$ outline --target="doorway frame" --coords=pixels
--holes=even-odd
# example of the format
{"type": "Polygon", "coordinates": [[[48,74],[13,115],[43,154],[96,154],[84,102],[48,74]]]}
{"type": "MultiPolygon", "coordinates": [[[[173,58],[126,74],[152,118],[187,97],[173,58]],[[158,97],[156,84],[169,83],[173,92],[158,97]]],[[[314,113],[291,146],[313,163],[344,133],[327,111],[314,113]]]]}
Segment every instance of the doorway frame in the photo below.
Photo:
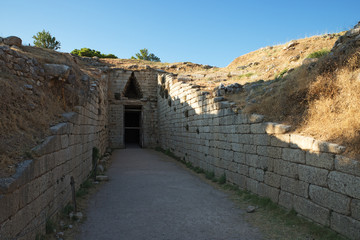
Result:
{"type": "Polygon", "coordinates": [[[124,132],[123,136],[123,140],[125,148],[126,148],[126,129],[138,129],[139,131],[139,137],[138,142],[140,147],[142,148],[143,146],[143,106],[139,104],[134,105],[128,104],[126,105],[124,105],[123,120],[123,132],[124,132]],[[126,127],[125,122],[126,111],[127,112],[140,112],[139,121],[139,127],[126,127]]]}

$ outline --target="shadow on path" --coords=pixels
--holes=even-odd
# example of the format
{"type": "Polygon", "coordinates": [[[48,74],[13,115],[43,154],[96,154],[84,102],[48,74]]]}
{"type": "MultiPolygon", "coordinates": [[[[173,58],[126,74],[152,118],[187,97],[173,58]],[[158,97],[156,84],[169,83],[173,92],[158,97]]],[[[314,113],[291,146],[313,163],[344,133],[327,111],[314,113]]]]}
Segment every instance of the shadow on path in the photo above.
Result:
{"type": "Polygon", "coordinates": [[[198,240],[225,239],[257,240],[262,238],[258,230],[248,225],[243,219],[243,211],[237,209],[225,193],[215,189],[181,167],[172,159],[167,156],[153,150],[135,148],[114,151],[112,158],[112,165],[108,172],[110,180],[90,199],[86,220],[80,227],[80,235],[75,239],[86,240],[114,240],[127,239],[131,240],[170,239],[194,239],[198,240]]]}

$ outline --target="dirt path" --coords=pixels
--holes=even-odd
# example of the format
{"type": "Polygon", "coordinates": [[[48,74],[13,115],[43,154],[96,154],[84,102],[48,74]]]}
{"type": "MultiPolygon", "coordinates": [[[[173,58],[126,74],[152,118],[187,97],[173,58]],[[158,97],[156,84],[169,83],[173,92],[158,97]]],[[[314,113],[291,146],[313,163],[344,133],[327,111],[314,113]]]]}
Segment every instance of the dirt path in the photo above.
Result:
{"type": "Polygon", "coordinates": [[[217,190],[183,168],[172,159],[160,153],[146,149],[132,149],[116,150],[112,157],[112,167],[107,171],[111,181],[106,184],[90,199],[86,222],[80,226],[80,234],[76,239],[84,240],[101,239],[109,240],[114,239],[195,239],[199,240],[222,239],[231,239],[252,240],[263,239],[259,231],[243,220],[244,212],[236,207],[224,192],[217,190]]]}

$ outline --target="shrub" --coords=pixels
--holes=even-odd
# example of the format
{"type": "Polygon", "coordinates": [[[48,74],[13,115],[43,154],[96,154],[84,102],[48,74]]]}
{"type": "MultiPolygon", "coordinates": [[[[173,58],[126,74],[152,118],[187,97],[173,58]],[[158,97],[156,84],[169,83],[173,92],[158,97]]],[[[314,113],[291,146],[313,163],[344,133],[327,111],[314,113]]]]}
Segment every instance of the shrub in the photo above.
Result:
{"type": "Polygon", "coordinates": [[[323,49],[312,53],[307,56],[307,58],[320,58],[324,56],[325,56],[330,53],[330,50],[326,49],[323,49]]]}
{"type": "Polygon", "coordinates": [[[91,57],[108,58],[116,58],[118,57],[113,54],[103,54],[99,51],[90,49],[91,48],[81,48],[80,50],[78,49],[73,49],[75,50],[71,51],[71,54],[77,55],[83,57],[91,57]]]}
{"type": "Polygon", "coordinates": [[[31,38],[35,39],[34,40],[34,42],[33,42],[35,46],[45,48],[52,49],[56,50],[61,48],[60,47],[61,43],[57,41],[55,37],[52,37],[50,33],[47,31],[43,30],[42,32],[39,32],[31,38]]]}

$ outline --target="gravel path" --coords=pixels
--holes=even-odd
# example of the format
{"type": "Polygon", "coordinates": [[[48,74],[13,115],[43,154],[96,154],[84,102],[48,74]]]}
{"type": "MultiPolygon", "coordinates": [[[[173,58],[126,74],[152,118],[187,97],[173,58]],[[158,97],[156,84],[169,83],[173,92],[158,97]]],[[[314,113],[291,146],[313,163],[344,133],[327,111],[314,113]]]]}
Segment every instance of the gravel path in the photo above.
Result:
{"type": "Polygon", "coordinates": [[[80,235],[75,239],[86,240],[143,240],[187,239],[206,240],[218,239],[227,240],[237,239],[246,240],[255,240],[262,239],[261,235],[256,228],[250,226],[243,219],[244,212],[236,208],[226,194],[213,188],[198,177],[186,170],[171,158],[153,150],[136,148],[115,151],[112,156],[112,164],[107,173],[110,179],[108,183],[104,184],[98,192],[91,197],[87,214],[87,218],[80,228],[80,235]]]}

